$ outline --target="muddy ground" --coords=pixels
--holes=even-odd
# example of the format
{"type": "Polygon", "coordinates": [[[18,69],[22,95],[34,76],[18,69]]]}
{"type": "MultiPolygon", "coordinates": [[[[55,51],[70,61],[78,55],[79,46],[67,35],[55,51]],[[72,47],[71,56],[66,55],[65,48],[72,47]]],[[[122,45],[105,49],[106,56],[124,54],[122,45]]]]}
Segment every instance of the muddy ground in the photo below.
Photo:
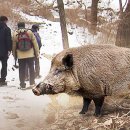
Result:
{"type": "Polygon", "coordinates": [[[129,98],[121,100],[115,100],[111,98],[107,98],[103,107],[103,109],[102,116],[97,118],[93,116],[94,108],[93,103],[91,103],[88,113],[84,115],[80,115],[78,114],[81,109],[82,105],[82,99],[79,97],[69,97],[65,95],[59,96],[46,96],[48,95],[38,97],[34,95],[30,89],[25,90],[21,90],[16,87],[12,86],[3,86],[5,87],[0,87],[0,130],[102,130],[106,129],[111,130],[109,129],[116,130],[130,130],[130,100],[129,98]]]}

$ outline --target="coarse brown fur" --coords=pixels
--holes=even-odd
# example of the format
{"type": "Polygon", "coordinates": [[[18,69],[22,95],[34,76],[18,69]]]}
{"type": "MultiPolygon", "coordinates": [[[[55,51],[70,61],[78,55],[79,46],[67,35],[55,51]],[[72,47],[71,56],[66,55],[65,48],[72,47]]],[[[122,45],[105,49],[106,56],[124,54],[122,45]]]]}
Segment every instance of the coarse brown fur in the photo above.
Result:
{"type": "Polygon", "coordinates": [[[88,111],[88,107],[93,99],[95,106],[95,111],[94,115],[97,116],[101,115],[101,110],[104,100],[105,96],[111,96],[113,95],[117,97],[123,97],[123,96],[127,97],[130,93],[130,49],[126,48],[123,48],[112,45],[87,45],[81,47],[71,48],[64,50],[55,56],[52,61],[51,68],[49,73],[46,77],[43,82],[39,83],[33,90],[34,94],[40,96],[38,95],[45,94],[55,94],[64,92],[73,95],[77,94],[83,97],[83,106],[81,112],[80,110],[80,114],[84,114],[88,111]]]}
{"type": "Polygon", "coordinates": [[[62,60],[64,56],[68,54],[72,54],[73,56],[73,62],[74,64],[72,70],[75,77],[80,85],[80,90],[82,90],[82,96],[84,97],[88,97],[90,98],[103,96],[118,95],[122,93],[128,92],[129,94],[130,90],[128,86],[130,83],[130,49],[118,47],[113,45],[88,45],[84,46],[75,48],[70,48],[66,50],[63,51],[55,56],[52,61],[52,64],[54,64],[57,66],[63,67],[62,60]]]}

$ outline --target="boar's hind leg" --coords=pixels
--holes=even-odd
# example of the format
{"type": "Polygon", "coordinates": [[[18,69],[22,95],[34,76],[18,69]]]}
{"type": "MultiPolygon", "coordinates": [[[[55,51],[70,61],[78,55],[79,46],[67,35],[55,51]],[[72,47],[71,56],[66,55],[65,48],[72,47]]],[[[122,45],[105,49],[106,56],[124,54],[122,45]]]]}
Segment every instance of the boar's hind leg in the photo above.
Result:
{"type": "Polygon", "coordinates": [[[93,100],[95,104],[95,111],[94,115],[97,116],[101,115],[101,109],[104,101],[104,97],[100,97],[102,98],[94,98],[93,100]]]}
{"type": "Polygon", "coordinates": [[[87,98],[83,98],[83,107],[80,113],[78,114],[85,114],[85,112],[87,112],[89,105],[91,101],[91,99],[87,98]]]}

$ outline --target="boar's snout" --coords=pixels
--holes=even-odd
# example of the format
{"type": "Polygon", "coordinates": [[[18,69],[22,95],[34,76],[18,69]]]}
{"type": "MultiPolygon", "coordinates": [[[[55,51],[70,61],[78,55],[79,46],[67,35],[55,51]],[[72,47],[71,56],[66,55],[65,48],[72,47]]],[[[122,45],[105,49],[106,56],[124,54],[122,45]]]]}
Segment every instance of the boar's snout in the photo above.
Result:
{"type": "Polygon", "coordinates": [[[35,88],[32,89],[32,90],[35,95],[40,96],[41,95],[39,91],[35,88]]]}
{"type": "Polygon", "coordinates": [[[43,83],[39,83],[37,86],[32,89],[33,93],[38,96],[42,95],[43,94],[55,94],[55,92],[53,90],[53,86],[49,84],[43,83]]]}
{"type": "Polygon", "coordinates": [[[32,89],[33,93],[38,96],[42,95],[43,93],[44,88],[44,84],[43,83],[39,83],[37,86],[32,89]]]}

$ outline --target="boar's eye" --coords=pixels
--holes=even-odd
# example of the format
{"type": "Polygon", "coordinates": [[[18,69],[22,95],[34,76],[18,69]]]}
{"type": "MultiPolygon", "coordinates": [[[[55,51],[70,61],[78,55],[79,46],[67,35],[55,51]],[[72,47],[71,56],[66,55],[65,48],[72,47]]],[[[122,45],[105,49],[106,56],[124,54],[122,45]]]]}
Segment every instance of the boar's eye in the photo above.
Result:
{"type": "Polygon", "coordinates": [[[63,71],[59,69],[56,69],[54,73],[54,75],[57,75],[63,71]]]}

